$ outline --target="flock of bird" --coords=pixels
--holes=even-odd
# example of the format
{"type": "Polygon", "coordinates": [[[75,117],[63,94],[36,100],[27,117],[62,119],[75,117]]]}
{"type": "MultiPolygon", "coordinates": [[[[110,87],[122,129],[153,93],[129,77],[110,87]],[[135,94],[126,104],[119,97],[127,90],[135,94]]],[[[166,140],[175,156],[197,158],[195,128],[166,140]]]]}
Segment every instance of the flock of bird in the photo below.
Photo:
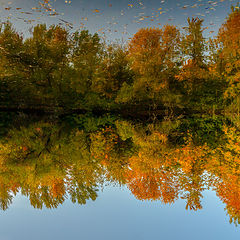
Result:
{"type": "MultiPolygon", "coordinates": [[[[234,5],[234,0],[220,0],[214,1],[202,0],[186,1],[190,4],[181,4],[182,1],[175,1],[175,8],[172,7],[168,8],[167,0],[159,0],[159,8],[151,8],[150,15],[147,6],[147,0],[145,4],[143,0],[129,0],[130,2],[126,5],[124,9],[119,9],[119,13],[118,16],[111,16],[103,27],[99,28],[97,31],[103,34],[121,31],[122,34],[128,34],[128,29],[129,22],[120,27],[119,24],[121,23],[120,18],[125,16],[128,11],[135,9],[135,16],[133,16],[131,22],[136,24],[145,25],[149,24],[158,26],[162,24],[161,17],[165,15],[168,22],[176,20],[176,16],[170,15],[178,9],[182,10],[182,14],[186,15],[193,10],[196,10],[193,16],[204,17],[209,14],[209,15],[214,11],[224,2],[229,1],[234,5]]],[[[25,23],[29,24],[40,23],[42,17],[55,17],[58,24],[63,25],[71,29],[74,28],[74,22],[67,21],[64,17],[64,13],[57,10],[57,6],[60,1],[66,5],[71,5],[73,0],[40,0],[37,6],[33,6],[27,11],[22,6],[17,6],[15,2],[9,2],[3,3],[0,0],[0,17],[4,11],[5,20],[15,19],[16,20],[21,20],[25,23]]],[[[110,0],[107,6],[102,9],[88,9],[88,14],[83,17],[79,17],[78,28],[85,28],[87,23],[91,17],[96,17],[103,16],[109,10],[114,7],[115,2],[110,0]]],[[[211,27],[215,25],[215,21],[211,21],[209,27],[209,32],[211,35],[214,31],[210,29],[211,27]]],[[[235,5],[235,8],[239,8],[239,5],[235,5]]],[[[3,23],[3,19],[0,19],[3,23]]]]}

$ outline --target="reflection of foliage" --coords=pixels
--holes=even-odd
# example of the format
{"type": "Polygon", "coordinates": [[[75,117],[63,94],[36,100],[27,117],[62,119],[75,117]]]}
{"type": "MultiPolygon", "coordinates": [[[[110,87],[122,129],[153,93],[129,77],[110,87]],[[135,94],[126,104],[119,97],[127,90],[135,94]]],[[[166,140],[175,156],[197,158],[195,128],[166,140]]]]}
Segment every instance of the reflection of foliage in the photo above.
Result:
{"type": "Polygon", "coordinates": [[[226,98],[234,99],[234,98],[238,97],[240,88],[239,80],[240,76],[239,69],[240,71],[240,62],[239,58],[240,52],[239,41],[240,33],[239,29],[240,19],[240,9],[232,7],[232,11],[229,15],[226,22],[221,26],[219,33],[218,38],[222,48],[221,47],[220,53],[221,59],[224,66],[224,74],[227,79],[228,87],[224,94],[226,98]]]}
{"type": "Polygon", "coordinates": [[[76,127],[76,126],[80,129],[84,129],[85,132],[93,132],[97,131],[100,127],[104,127],[106,125],[113,126],[116,119],[116,117],[111,115],[106,115],[99,117],[95,117],[91,114],[88,114],[84,115],[74,115],[66,117],[66,119],[65,120],[74,127],[76,127]]]}
{"type": "Polygon", "coordinates": [[[12,113],[10,113],[0,112],[0,138],[5,135],[6,135],[9,129],[8,129],[13,121],[14,117],[16,117],[16,114],[12,113]]]}
{"type": "Polygon", "coordinates": [[[122,88],[118,99],[124,102],[130,100],[138,102],[144,101],[149,102],[150,106],[155,110],[157,106],[161,103],[168,107],[173,105],[173,101],[176,106],[179,101],[179,97],[176,90],[176,81],[174,76],[177,72],[179,61],[177,55],[179,52],[179,47],[180,37],[179,30],[173,26],[167,25],[160,29],[154,28],[140,29],[130,41],[128,49],[128,56],[130,60],[132,68],[136,75],[131,87],[125,83],[122,88]],[[124,92],[128,92],[128,96],[132,96],[132,99],[126,99],[124,92]]]}
{"type": "Polygon", "coordinates": [[[143,28],[138,30],[126,45],[117,43],[109,43],[103,39],[96,33],[91,33],[87,30],[77,31],[72,33],[60,25],[52,25],[40,24],[35,26],[31,35],[25,38],[8,22],[0,24],[0,108],[9,109],[35,110],[65,112],[78,110],[87,111],[119,110],[126,111],[134,107],[134,111],[154,112],[155,115],[160,109],[176,113],[180,108],[192,112],[198,111],[214,113],[221,110],[228,105],[234,113],[240,110],[239,85],[239,11],[238,7],[232,10],[225,23],[221,27],[217,38],[206,41],[203,36],[203,20],[197,18],[187,19],[187,26],[184,32],[172,25],[166,25],[161,28],[143,28]]]}

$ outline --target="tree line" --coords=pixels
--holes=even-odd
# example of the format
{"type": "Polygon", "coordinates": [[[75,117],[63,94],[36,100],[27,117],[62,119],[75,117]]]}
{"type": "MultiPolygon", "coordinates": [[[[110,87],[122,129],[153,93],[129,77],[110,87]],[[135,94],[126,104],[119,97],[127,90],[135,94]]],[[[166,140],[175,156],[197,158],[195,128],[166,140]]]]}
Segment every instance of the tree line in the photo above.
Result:
{"type": "Polygon", "coordinates": [[[0,109],[6,109],[17,108],[63,110],[82,109],[86,111],[100,109],[109,111],[113,110],[126,109],[148,111],[186,109],[193,111],[208,112],[222,111],[239,112],[240,104],[239,92],[240,88],[240,12],[239,8],[232,7],[231,12],[221,27],[216,37],[211,39],[205,39],[203,35],[203,20],[198,18],[188,18],[184,32],[172,25],[166,25],[161,28],[144,28],[139,30],[130,40],[127,44],[107,43],[96,33],[92,34],[87,30],[77,31],[73,33],[58,25],[48,27],[44,24],[35,26],[30,37],[25,38],[15,30],[11,23],[3,23],[0,27],[0,109]]]}
{"type": "Polygon", "coordinates": [[[184,199],[187,209],[196,211],[202,209],[203,192],[209,188],[213,190],[224,204],[231,223],[240,224],[240,170],[239,166],[240,152],[240,139],[239,122],[235,124],[223,116],[191,118],[159,121],[152,123],[129,121],[109,115],[102,116],[97,118],[91,115],[77,115],[67,116],[63,121],[46,119],[46,115],[37,120],[31,117],[14,115],[7,132],[0,139],[0,210],[5,210],[11,205],[14,198],[18,193],[28,197],[31,205],[36,208],[57,208],[68,198],[74,203],[85,204],[90,200],[96,200],[98,196],[98,191],[111,183],[115,185],[126,186],[138,200],[144,200],[159,201],[163,204],[172,204],[179,199],[184,199]]]}

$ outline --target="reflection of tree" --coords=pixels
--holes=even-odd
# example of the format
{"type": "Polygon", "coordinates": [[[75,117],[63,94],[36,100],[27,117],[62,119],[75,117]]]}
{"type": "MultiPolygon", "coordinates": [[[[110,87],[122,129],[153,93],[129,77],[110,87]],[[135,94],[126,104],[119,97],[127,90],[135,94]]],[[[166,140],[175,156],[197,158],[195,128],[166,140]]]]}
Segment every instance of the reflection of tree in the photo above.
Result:
{"type": "Polygon", "coordinates": [[[227,83],[227,87],[224,93],[224,98],[231,102],[231,106],[229,110],[236,113],[240,114],[240,99],[239,95],[240,87],[239,81],[240,73],[240,63],[239,65],[240,47],[239,41],[240,35],[239,27],[240,21],[240,11],[239,7],[232,7],[232,12],[228,16],[226,20],[219,30],[218,37],[218,44],[222,47],[218,51],[218,59],[216,67],[220,73],[225,79],[227,83]]]}

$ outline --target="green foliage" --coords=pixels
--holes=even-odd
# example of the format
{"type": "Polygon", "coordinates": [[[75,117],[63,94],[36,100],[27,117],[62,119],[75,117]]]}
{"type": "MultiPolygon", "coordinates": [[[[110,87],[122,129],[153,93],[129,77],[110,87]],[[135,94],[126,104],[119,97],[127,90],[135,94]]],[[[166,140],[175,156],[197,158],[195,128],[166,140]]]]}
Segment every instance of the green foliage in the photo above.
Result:
{"type": "Polygon", "coordinates": [[[221,137],[223,134],[223,124],[228,121],[221,117],[209,118],[208,116],[204,116],[200,118],[200,116],[194,116],[196,117],[184,119],[178,127],[178,128],[171,133],[173,137],[171,141],[176,143],[176,141],[178,145],[179,143],[186,144],[186,141],[188,141],[189,134],[191,134],[191,138],[194,144],[198,145],[202,145],[206,144],[211,147],[215,147],[218,146],[219,142],[222,141],[221,137]],[[180,135],[175,133],[177,132],[176,131],[181,133],[180,135]],[[188,131],[184,131],[184,129],[188,129],[188,131]]]}
{"type": "Polygon", "coordinates": [[[129,122],[121,120],[115,122],[116,128],[118,134],[121,138],[124,141],[128,139],[133,137],[134,133],[134,128],[129,122]]]}
{"type": "Polygon", "coordinates": [[[74,203],[85,204],[90,200],[95,201],[98,196],[98,191],[110,182],[119,185],[125,185],[138,200],[158,200],[165,204],[172,204],[180,197],[186,201],[186,209],[197,210],[202,208],[201,202],[202,192],[206,189],[212,188],[224,204],[231,221],[237,223],[239,219],[239,177],[240,135],[238,127],[221,117],[195,116],[191,118],[174,120],[166,119],[152,123],[130,121],[109,115],[98,117],[88,114],[86,115],[74,115],[66,117],[62,121],[58,119],[46,119],[37,121],[33,118],[21,115],[16,118],[18,125],[10,124],[8,133],[0,139],[0,209],[5,210],[10,206],[15,195],[19,193],[29,198],[30,204],[35,208],[56,208],[68,198],[74,203]]]}
{"type": "Polygon", "coordinates": [[[98,130],[103,127],[108,126],[113,126],[115,121],[117,117],[115,116],[109,115],[109,114],[101,116],[102,117],[97,117],[91,114],[87,114],[85,115],[72,115],[65,118],[65,120],[73,126],[78,126],[79,129],[83,129],[87,132],[93,132],[98,130]]]}

